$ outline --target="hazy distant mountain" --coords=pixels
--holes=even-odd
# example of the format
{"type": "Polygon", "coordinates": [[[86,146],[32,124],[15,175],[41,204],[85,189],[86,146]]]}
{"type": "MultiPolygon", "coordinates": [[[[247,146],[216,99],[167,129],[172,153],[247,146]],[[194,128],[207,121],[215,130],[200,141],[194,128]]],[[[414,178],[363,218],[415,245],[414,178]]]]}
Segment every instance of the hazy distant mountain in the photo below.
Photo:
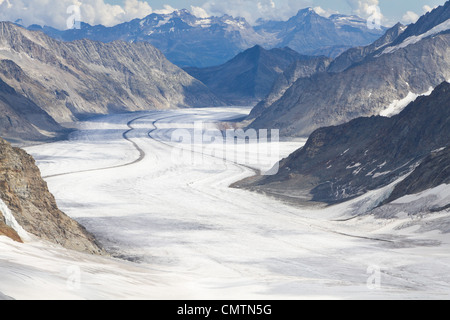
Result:
{"type": "Polygon", "coordinates": [[[242,186],[270,193],[287,195],[300,200],[309,200],[332,203],[347,200],[387,185],[412,171],[412,175],[397,186],[390,200],[394,200],[404,195],[436,187],[449,181],[448,171],[450,162],[448,148],[450,144],[450,83],[444,82],[428,97],[420,97],[399,114],[391,118],[382,117],[358,118],[340,126],[321,128],[313,133],[304,147],[281,161],[279,174],[239,183],[242,186]]]}
{"type": "Polygon", "coordinates": [[[92,26],[83,23],[80,30],[60,31],[50,27],[30,26],[31,30],[41,30],[54,38],[69,41],[83,39],[88,39],[109,42],[116,40],[123,40],[129,42],[145,41],[152,44],[163,52],[171,62],[183,67],[207,67],[220,65],[231,59],[241,52],[256,45],[260,45],[265,48],[274,48],[289,47],[302,54],[311,55],[325,55],[336,56],[350,47],[370,44],[383,34],[384,30],[368,30],[366,20],[353,16],[334,15],[329,18],[321,17],[311,9],[300,10],[296,16],[286,21],[259,21],[258,26],[253,27],[243,18],[234,18],[230,16],[200,18],[193,15],[187,10],[178,10],[170,14],[152,14],[142,19],[138,19],[112,27],[92,26]]]}
{"type": "Polygon", "coordinates": [[[129,44],[120,40],[106,44],[89,40],[83,40],[71,42],[61,42],[53,39],[40,32],[32,32],[11,23],[0,23],[0,60],[9,60],[1,63],[0,78],[17,92],[32,101],[59,123],[72,121],[88,115],[116,112],[175,108],[180,107],[195,107],[218,106],[223,104],[205,85],[190,76],[182,70],[168,61],[161,52],[148,43],[129,44]]]}
{"type": "Polygon", "coordinates": [[[317,59],[313,57],[304,56],[288,48],[266,50],[260,46],[256,46],[241,53],[231,60],[224,64],[216,67],[202,68],[184,68],[188,73],[205,84],[221,99],[231,104],[240,105],[251,104],[264,98],[271,90],[275,81],[280,75],[284,71],[293,63],[298,60],[307,61],[317,59]]]}
{"type": "Polygon", "coordinates": [[[411,25],[405,30],[399,25],[388,31],[389,35],[381,39],[381,47],[372,46],[357,50],[353,49],[331,65],[330,70],[344,70],[340,72],[319,73],[307,78],[300,78],[288,89],[282,97],[267,108],[249,127],[256,128],[279,128],[283,136],[307,136],[320,127],[344,123],[357,117],[382,114],[386,115],[398,113],[405,105],[419,95],[427,93],[445,80],[450,79],[450,1],[445,6],[437,8],[423,17],[415,24],[411,25]],[[424,34],[417,34],[420,29],[424,34]],[[390,39],[398,34],[397,39],[390,39]]]}
{"type": "Polygon", "coordinates": [[[276,45],[280,47],[287,46],[303,54],[310,55],[326,55],[334,58],[347,49],[358,46],[370,44],[381,36],[386,29],[381,27],[381,30],[367,28],[367,20],[355,16],[337,15],[333,15],[328,18],[319,15],[311,8],[298,11],[297,15],[286,21],[269,21],[261,24],[254,28],[257,32],[279,40],[276,45]]]}

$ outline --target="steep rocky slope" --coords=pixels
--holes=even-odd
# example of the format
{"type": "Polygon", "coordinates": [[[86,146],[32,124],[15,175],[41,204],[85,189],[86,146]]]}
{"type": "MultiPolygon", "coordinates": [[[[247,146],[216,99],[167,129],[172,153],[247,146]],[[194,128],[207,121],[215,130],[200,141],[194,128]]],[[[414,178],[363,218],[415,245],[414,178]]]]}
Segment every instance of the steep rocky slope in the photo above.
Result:
{"type": "MultiPolygon", "coordinates": [[[[40,238],[60,245],[70,249],[97,254],[103,253],[92,235],[88,233],[85,229],[58,209],[54,198],[48,189],[47,185],[41,177],[40,172],[31,156],[19,148],[14,148],[0,137],[0,198],[9,209],[17,222],[25,231],[40,238]]],[[[16,231],[6,224],[4,212],[0,212],[0,234],[6,235],[16,240],[21,240],[16,231]]]]}
{"type": "MultiPolygon", "coordinates": [[[[60,136],[64,133],[63,128],[59,125],[44,111],[31,101],[18,93],[4,82],[0,79],[0,135],[12,141],[18,142],[22,140],[45,140],[60,136]]],[[[0,72],[3,70],[2,65],[5,61],[0,61],[0,72]]]]}
{"type": "Polygon", "coordinates": [[[280,128],[282,136],[307,136],[316,129],[326,126],[341,124],[360,116],[370,116],[380,114],[390,107],[405,104],[402,100],[427,93],[444,81],[450,79],[450,9],[450,1],[442,7],[436,9],[402,32],[399,25],[392,35],[400,34],[396,40],[384,39],[388,44],[366,56],[362,54],[363,61],[358,61],[349,67],[345,62],[336,69],[346,69],[341,72],[316,74],[311,77],[298,79],[286,92],[283,96],[269,107],[249,126],[256,129],[267,128],[280,128]],[[416,30],[426,31],[418,35],[416,30]]]}
{"type": "Polygon", "coordinates": [[[251,113],[247,119],[252,120],[259,116],[269,107],[284,95],[284,94],[299,78],[307,78],[317,73],[325,72],[333,59],[325,57],[312,57],[304,56],[303,58],[296,61],[283,72],[277,79],[268,95],[252,109],[251,113]]]}
{"type": "Polygon", "coordinates": [[[393,27],[388,30],[382,37],[373,43],[367,46],[351,48],[340,55],[333,61],[327,71],[332,73],[336,73],[344,71],[353,65],[362,61],[367,57],[377,51],[381,48],[391,44],[405,31],[407,27],[399,23],[393,27]]]}
{"type": "Polygon", "coordinates": [[[450,147],[445,147],[432,151],[430,155],[404,180],[397,185],[391,195],[385,202],[388,203],[396,200],[406,195],[416,194],[443,184],[450,184],[450,147]]]}
{"type": "Polygon", "coordinates": [[[281,73],[297,60],[303,60],[314,59],[311,57],[303,56],[289,48],[266,50],[260,46],[256,46],[241,53],[231,60],[224,64],[219,66],[207,68],[184,68],[188,73],[208,86],[215,95],[231,104],[243,105],[253,103],[262,99],[269,93],[275,81],[281,73]]]}
{"type": "Polygon", "coordinates": [[[281,162],[278,174],[273,176],[254,178],[237,184],[238,185],[271,193],[289,195],[293,198],[331,203],[348,200],[375,189],[388,185],[415,169],[418,164],[422,163],[410,177],[397,187],[398,189],[392,194],[394,198],[410,193],[437,186],[448,181],[448,151],[440,151],[436,154],[436,150],[448,147],[450,139],[450,83],[444,82],[428,97],[420,97],[399,114],[391,118],[382,117],[358,118],[340,126],[322,128],[315,131],[310,137],[305,146],[281,162]]]}
{"type": "Polygon", "coordinates": [[[0,78],[19,93],[32,101],[58,122],[69,122],[88,115],[122,111],[130,111],[184,107],[218,106],[223,104],[204,85],[168,61],[161,52],[148,43],[131,44],[119,41],[105,44],[88,40],[83,40],[72,42],[59,42],[40,32],[29,31],[11,23],[1,22],[0,27],[0,60],[9,60],[1,62],[0,78]]]}

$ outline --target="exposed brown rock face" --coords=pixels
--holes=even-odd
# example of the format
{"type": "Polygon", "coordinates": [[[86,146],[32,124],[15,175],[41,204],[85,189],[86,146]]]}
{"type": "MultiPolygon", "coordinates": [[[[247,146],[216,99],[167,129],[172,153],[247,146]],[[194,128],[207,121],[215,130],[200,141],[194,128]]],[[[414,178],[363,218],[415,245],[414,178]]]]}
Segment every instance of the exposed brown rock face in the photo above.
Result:
{"type": "Polygon", "coordinates": [[[18,242],[23,242],[22,240],[16,231],[12,228],[6,225],[4,221],[1,221],[3,217],[0,217],[0,236],[5,236],[10,238],[18,242]]]}
{"type": "MultiPolygon", "coordinates": [[[[73,250],[102,255],[103,251],[92,236],[78,223],[67,216],[57,208],[55,199],[49,191],[46,183],[42,178],[33,158],[24,151],[18,148],[14,148],[7,142],[0,138],[0,197],[11,211],[17,221],[27,232],[40,238],[73,250]]],[[[5,225],[4,218],[0,212],[0,234],[6,235],[19,242],[20,239],[15,231],[5,225]]]]}

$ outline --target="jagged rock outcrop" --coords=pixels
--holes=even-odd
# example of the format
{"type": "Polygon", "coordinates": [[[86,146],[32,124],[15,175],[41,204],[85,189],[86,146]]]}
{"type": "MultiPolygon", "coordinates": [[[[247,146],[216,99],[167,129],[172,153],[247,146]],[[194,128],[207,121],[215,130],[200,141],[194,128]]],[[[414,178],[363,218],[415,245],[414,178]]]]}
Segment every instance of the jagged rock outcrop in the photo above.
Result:
{"type": "Polygon", "coordinates": [[[205,68],[184,68],[188,73],[208,86],[215,95],[230,104],[239,105],[246,105],[254,103],[264,98],[270,91],[275,81],[281,73],[297,60],[304,60],[313,59],[313,57],[303,56],[289,48],[276,49],[266,50],[260,46],[256,46],[241,53],[226,63],[220,66],[205,68]]]}
{"type": "MultiPolygon", "coordinates": [[[[20,226],[27,232],[40,238],[62,246],[66,248],[89,253],[98,254],[104,253],[92,235],[87,232],[82,226],[59,210],[53,196],[49,191],[46,183],[42,178],[33,158],[21,149],[12,147],[9,143],[0,138],[0,198],[7,206],[20,226]]],[[[6,226],[4,218],[0,211],[0,233],[19,241],[18,234],[10,227],[6,226]]]]}
{"type": "Polygon", "coordinates": [[[174,108],[179,107],[194,107],[219,106],[224,104],[213,95],[207,87],[167,60],[161,52],[148,43],[139,43],[131,44],[120,41],[104,43],[87,40],[82,40],[71,42],[62,42],[52,39],[41,32],[30,31],[11,23],[0,22],[0,78],[17,92],[32,101],[59,123],[73,121],[89,115],[116,112],[174,108]]]}
{"type": "Polygon", "coordinates": [[[287,195],[300,200],[332,203],[345,201],[361,195],[370,190],[374,190],[388,185],[414,170],[418,164],[422,164],[403,183],[399,184],[393,194],[393,199],[411,192],[418,192],[426,188],[432,188],[449,181],[448,150],[433,154],[438,150],[449,146],[450,136],[450,84],[444,81],[429,97],[420,97],[397,115],[391,118],[382,117],[358,118],[342,125],[318,129],[310,137],[305,146],[280,162],[278,175],[254,178],[238,183],[239,186],[270,193],[287,195]]]}
{"type": "Polygon", "coordinates": [[[346,69],[341,72],[316,74],[308,78],[300,78],[289,88],[283,96],[264,111],[249,127],[256,129],[279,128],[282,136],[308,136],[315,130],[321,127],[341,124],[361,116],[371,116],[380,114],[394,104],[413,95],[423,95],[443,82],[450,79],[450,0],[445,5],[434,10],[400,33],[401,27],[397,25],[397,31],[392,34],[401,33],[396,40],[387,39],[388,44],[365,57],[362,61],[358,61],[349,67],[345,62],[336,69],[346,69]]]}

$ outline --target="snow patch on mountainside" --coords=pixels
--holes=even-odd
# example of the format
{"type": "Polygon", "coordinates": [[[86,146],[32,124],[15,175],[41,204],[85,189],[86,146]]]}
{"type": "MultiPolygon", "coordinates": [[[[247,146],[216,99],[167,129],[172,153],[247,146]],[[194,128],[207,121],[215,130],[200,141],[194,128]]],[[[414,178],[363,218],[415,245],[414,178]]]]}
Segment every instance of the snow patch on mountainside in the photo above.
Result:
{"type": "Polygon", "coordinates": [[[2,199],[0,199],[0,211],[2,214],[5,220],[6,225],[10,227],[16,231],[19,236],[23,239],[27,239],[28,235],[26,231],[21,227],[6,204],[4,203],[2,199]]]}
{"type": "Polygon", "coordinates": [[[446,21],[433,28],[427,32],[423,34],[416,36],[412,36],[406,39],[400,44],[396,46],[386,48],[380,55],[392,53],[400,49],[404,48],[408,46],[416,43],[428,37],[433,36],[442,32],[450,29],[450,19],[446,21]]]}
{"type": "Polygon", "coordinates": [[[411,102],[415,101],[418,97],[423,96],[428,96],[432,93],[434,89],[431,86],[428,91],[423,94],[416,94],[411,92],[410,91],[406,97],[400,100],[394,100],[386,109],[381,112],[380,113],[381,116],[386,117],[390,117],[394,116],[398,114],[406,108],[411,102]]]}
{"type": "Polygon", "coordinates": [[[418,200],[432,196],[433,200],[434,200],[433,204],[436,206],[441,206],[448,205],[450,200],[450,185],[444,184],[435,188],[429,189],[419,193],[411,195],[407,195],[393,202],[395,204],[399,204],[412,203],[418,200]]]}

